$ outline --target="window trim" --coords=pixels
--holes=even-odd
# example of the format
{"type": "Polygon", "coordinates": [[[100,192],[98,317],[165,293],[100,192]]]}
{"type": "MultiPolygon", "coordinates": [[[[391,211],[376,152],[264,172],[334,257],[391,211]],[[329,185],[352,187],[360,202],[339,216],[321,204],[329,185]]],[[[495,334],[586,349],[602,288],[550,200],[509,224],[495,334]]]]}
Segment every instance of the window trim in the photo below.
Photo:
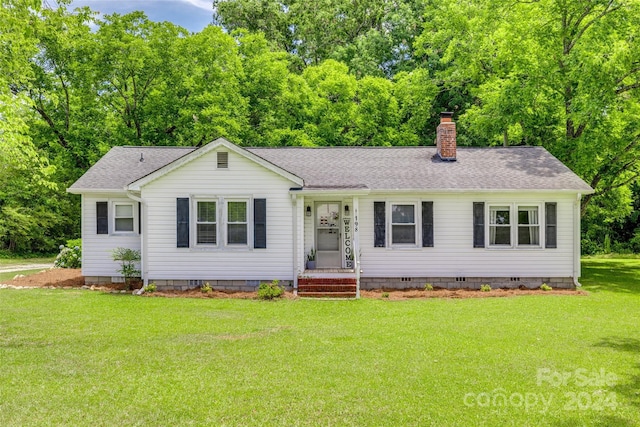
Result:
{"type": "Polygon", "coordinates": [[[485,203],[485,248],[493,250],[509,249],[532,250],[539,250],[544,249],[545,236],[544,232],[546,224],[542,215],[545,202],[508,202],[490,201],[485,203]],[[524,244],[519,244],[518,239],[519,224],[518,219],[519,208],[523,207],[536,207],[538,211],[538,245],[524,244]],[[491,209],[497,207],[508,207],[510,215],[510,245],[500,244],[492,244],[490,235],[491,225],[491,218],[490,217],[491,209]]]}
{"type": "Polygon", "coordinates": [[[421,219],[419,222],[418,213],[420,213],[420,219],[421,217],[421,200],[413,201],[405,201],[402,200],[398,201],[387,201],[388,206],[387,209],[387,235],[388,233],[387,244],[387,248],[422,248],[421,244],[422,228],[421,219]],[[393,243],[393,225],[412,225],[407,223],[393,223],[393,206],[397,206],[399,205],[408,205],[413,206],[414,214],[414,220],[413,224],[414,228],[414,243],[393,243]]]}
{"type": "Polygon", "coordinates": [[[133,234],[138,233],[137,220],[136,222],[137,215],[135,203],[132,201],[112,201],[110,209],[112,213],[111,226],[112,234],[122,235],[133,234]],[[132,230],[117,230],[116,224],[117,219],[125,219],[127,218],[131,218],[132,222],[132,230]],[[131,217],[119,217],[116,215],[117,211],[117,206],[123,206],[126,205],[131,206],[132,213],[131,217]]]}
{"type": "Polygon", "coordinates": [[[210,197],[192,197],[192,214],[190,220],[193,224],[192,239],[192,243],[191,247],[200,248],[215,248],[219,247],[220,239],[220,202],[218,198],[210,197]],[[211,222],[198,222],[198,204],[201,202],[216,202],[216,209],[215,224],[216,228],[216,243],[198,243],[198,224],[211,224],[211,222]]]}

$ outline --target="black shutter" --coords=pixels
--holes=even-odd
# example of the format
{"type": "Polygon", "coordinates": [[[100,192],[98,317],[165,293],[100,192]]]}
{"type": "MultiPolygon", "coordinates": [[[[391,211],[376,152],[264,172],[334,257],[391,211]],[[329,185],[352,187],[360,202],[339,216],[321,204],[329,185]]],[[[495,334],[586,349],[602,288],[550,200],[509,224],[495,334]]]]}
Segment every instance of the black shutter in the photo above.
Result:
{"type": "Polygon", "coordinates": [[[189,198],[177,198],[177,247],[182,248],[189,247],[189,198]]]}
{"type": "Polygon", "coordinates": [[[557,205],[554,201],[549,203],[545,203],[545,220],[546,218],[545,247],[548,248],[557,248],[557,205]]]}
{"type": "Polygon", "coordinates": [[[97,234],[108,234],[108,202],[96,202],[96,212],[97,230],[97,234]]]}
{"type": "Polygon", "coordinates": [[[386,221],[385,202],[374,202],[374,247],[385,247],[386,243],[386,221]]]}
{"type": "Polygon", "coordinates": [[[142,207],[141,202],[138,202],[138,224],[139,234],[141,234],[141,223],[142,211],[142,207]]]}
{"type": "Polygon", "coordinates": [[[422,247],[434,247],[433,224],[433,202],[422,202],[422,247]]]}
{"type": "Polygon", "coordinates": [[[254,248],[266,248],[266,199],[254,199],[254,248]]]}
{"type": "Polygon", "coordinates": [[[485,235],[484,212],[484,202],[473,202],[473,248],[483,248],[485,245],[485,235]]]}

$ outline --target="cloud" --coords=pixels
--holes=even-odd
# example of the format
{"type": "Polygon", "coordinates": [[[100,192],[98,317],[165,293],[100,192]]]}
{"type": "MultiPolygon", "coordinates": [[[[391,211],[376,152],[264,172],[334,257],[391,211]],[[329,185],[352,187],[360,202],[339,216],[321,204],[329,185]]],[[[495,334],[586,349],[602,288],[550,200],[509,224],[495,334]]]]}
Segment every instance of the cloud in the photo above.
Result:
{"type": "Polygon", "coordinates": [[[203,9],[208,11],[212,11],[213,9],[213,2],[210,0],[181,0],[184,2],[192,5],[198,8],[203,9]]]}

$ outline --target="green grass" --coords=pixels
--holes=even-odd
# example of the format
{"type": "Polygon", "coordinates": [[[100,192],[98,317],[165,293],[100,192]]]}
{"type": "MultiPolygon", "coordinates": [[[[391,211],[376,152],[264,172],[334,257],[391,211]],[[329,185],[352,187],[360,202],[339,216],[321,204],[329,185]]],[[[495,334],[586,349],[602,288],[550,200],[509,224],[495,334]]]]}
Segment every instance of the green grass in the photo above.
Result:
{"type": "Polygon", "coordinates": [[[194,299],[145,298],[76,290],[0,290],[0,425],[395,425],[634,426],[640,419],[640,260],[593,259],[585,261],[583,282],[589,296],[540,296],[455,300],[262,301],[194,299]],[[559,385],[537,380],[539,372],[575,375],[559,385]],[[603,371],[610,384],[588,385],[575,373],[592,378],[603,371]],[[521,398],[532,404],[535,397],[539,404],[526,408],[521,398]],[[511,399],[506,402],[491,398],[503,395],[511,399]],[[549,404],[545,409],[540,401],[543,396],[549,404]]]}
{"type": "Polygon", "coordinates": [[[24,258],[0,258],[0,267],[6,267],[16,265],[34,264],[53,263],[55,260],[56,256],[50,256],[46,257],[24,258]]]}

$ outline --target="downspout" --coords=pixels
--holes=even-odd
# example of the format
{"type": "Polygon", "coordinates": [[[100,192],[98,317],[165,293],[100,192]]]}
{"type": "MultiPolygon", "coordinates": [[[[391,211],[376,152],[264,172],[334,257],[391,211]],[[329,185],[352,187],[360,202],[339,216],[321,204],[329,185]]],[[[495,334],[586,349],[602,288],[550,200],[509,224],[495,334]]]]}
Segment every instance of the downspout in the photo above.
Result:
{"type": "Polygon", "coordinates": [[[573,282],[575,287],[579,289],[582,285],[577,281],[580,274],[581,239],[580,241],[581,234],[580,207],[580,203],[582,195],[581,193],[577,193],[576,201],[574,203],[574,251],[573,282]]]}
{"type": "Polygon", "coordinates": [[[292,256],[293,260],[293,292],[294,296],[297,296],[298,282],[298,239],[298,221],[299,223],[298,214],[298,198],[296,194],[292,193],[291,195],[292,203],[292,210],[293,232],[293,240],[292,244],[293,252],[292,256]]]}
{"type": "MultiPolygon", "coordinates": [[[[139,230],[141,238],[141,273],[143,281],[143,286],[139,293],[142,294],[146,288],[148,284],[148,278],[146,273],[147,269],[146,244],[146,222],[140,217],[140,222],[141,226],[144,225],[144,229],[139,230]]],[[[127,197],[135,201],[140,203],[143,212],[146,218],[147,212],[146,202],[144,199],[133,194],[129,191],[127,191],[127,197]]],[[[137,214],[140,215],[140,212],[137,214]]]]}

